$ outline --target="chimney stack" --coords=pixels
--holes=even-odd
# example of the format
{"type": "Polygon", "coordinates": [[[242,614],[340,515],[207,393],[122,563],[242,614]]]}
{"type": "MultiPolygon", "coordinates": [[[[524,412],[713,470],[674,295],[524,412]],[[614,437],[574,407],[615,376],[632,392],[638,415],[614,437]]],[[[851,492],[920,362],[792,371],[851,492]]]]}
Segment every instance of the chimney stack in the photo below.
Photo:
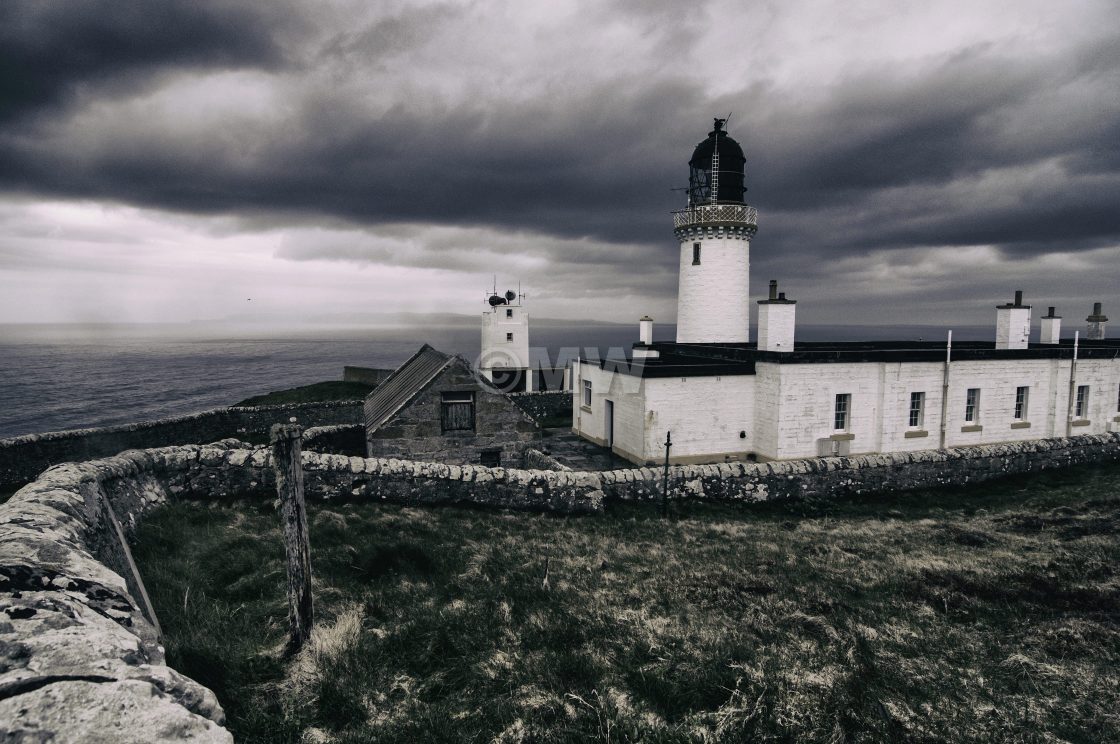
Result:
{"type": "Polygon", "coordinates": [[[1060,337],[1061,317],[1055,314],[1055,307],[1052,306],[1048,308],[1048,313],[1040,319],[1040,344],[1054,345],[1059,343],[1060,337]]]}
{"type": "Polygon", "coordinates": [[[655,358],[659,357],[659,351],[648,347],[652,344],[653,330],[653,319],[648,316],[642,316],[639,321],[639,342],[633,349],[633,358],[655,358]]]}
{"type": "Polygon", "coordinates": [[[796,301],[786,299],[785,292],[778,292],[778,284],[776,280],[769,280],[769,299],[759,301],[758,334],[758,349],[766,351],[789,352],[794,351],[795,321],[796,301]]]}
{"type": "Polygon", "coordinates": [[[1013,303],[997,306],[996,349],[1028,349],[1031,317],[1031,306],[1022,304],[1023,290],[1016,290],[1013,303]]]}
{"type": "Polygon", "coordinates": [[[1106,325],[1108,318],[1102,314],[1102,303],[1096,302],[1093,307],[1093,311],[1091,315],[1086,318],[1088,325],[1087,340],[1104,340],[1106,337],[1106,325]]]}

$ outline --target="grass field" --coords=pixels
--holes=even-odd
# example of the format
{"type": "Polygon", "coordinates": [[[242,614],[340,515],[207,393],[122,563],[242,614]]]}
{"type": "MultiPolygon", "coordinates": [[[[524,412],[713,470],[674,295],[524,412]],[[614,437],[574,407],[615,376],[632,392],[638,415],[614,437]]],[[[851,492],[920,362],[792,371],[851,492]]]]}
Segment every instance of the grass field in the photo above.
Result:
{"type": "Polygon", "coordinates": [[[252,397],[239,402],[236,406],[259,406],[354,400],[362,400],[374,389],[373,385],[360,382],[326,381],[252,397]]]}
{"type": "Polygon", "coordinates": [[[170,664],[214,689],[224,704],[238,742],[533,742],[950,741],[1087,742],[1120,741],[1120,540],[1120,468],[1102,466],[954,492],[924,492],[871,500],[747,507],[689,504],[662,520],[652,507],[619,506],[598,517],[566,518],[457,509],[416,509],[373,504],[311,505],[317,629],[313,645],[292,661],[281,659],[286,613],[278,517],[269,503],[178,503],[147,519],[136,554],[165,631],[170,664]]]}

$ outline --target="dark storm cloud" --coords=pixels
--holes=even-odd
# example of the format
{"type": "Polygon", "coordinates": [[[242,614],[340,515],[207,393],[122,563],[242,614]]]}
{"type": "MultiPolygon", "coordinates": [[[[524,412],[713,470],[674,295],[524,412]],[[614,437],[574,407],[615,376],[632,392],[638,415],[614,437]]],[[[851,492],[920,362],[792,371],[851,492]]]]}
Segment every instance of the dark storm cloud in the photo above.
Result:
{"type": "Polygon", "coordinates": [[[294,21],[287,3],[272,4],[267,13],[253,5],[222,0],[161,0],[157,2],[116,2],[112,0],[69,0],[63,3],[38,0],[8,0],[0,5],[0,120],[7,120],[61,104],[83,91],[100,86],[126,90],[144,83],[161,70],[185,67],[273,66],[283,60],[282,31],[294,21]]]}
{"type": "MultiPolygon", "coordinates": [[[[499,244],[493,250],[538,256],[574,287],[589,270],[648,292],[671,290],[677,265],[666,212],[678,207],[690,149],[710,128],[710,117],[735,110],[730,129],[747,150],[749,198],[762,211],[755,266],[824,279],[827,262],[887,249],[936,246],[992,246],[1003,255],[1031,256],[1114,245],[1120,230],[1120,39],[1103,35],[1032,55],[987,42],[905,65],[861,69],[813,96],[761,73],[730,91],[706,93],[692,70],[674,69],[679,50],[696,46],[706,19],[702,7],[682,18],[674,3],[651,15],[597,9],[596,25],[641,23],[657,68],[622,65],[604,55],[606,75],[584,81],[549,79],[543,58],[540,87],[521,87],[515,78],[488,91],[486,67],[462,72],[474,89],[449,91],[455,76],[414,74],[410,55],[437,37],[440,54],[459,53],[440,33],[468,47],[501,44],[522,30],[484,28],[459,5],[400,10],[330,31],[317,29],[294,7],[230,2],[101,3],[0,4],[0,188],[36,195],[102,199],[199,214],[236,214],[259,226],[339,221],[380,231],[393,243],[349,248],[317,243],[281,251],[280,256],[467,269],[473,251],[435,242],[406,250],[408,225],[449,225],[531,233],[551,238],[536,245],[499,244]],[[261,71],[272,90],[258,111],[190,124],[190,102],[183,103],[183,120],[146,100],[198,72],[261,71]]],[[[235,109],[246,80],[222,78],[215,93],[235,109]]],[[[584,278],[579,286],[599,289],[603,282],[584,278]]]]}

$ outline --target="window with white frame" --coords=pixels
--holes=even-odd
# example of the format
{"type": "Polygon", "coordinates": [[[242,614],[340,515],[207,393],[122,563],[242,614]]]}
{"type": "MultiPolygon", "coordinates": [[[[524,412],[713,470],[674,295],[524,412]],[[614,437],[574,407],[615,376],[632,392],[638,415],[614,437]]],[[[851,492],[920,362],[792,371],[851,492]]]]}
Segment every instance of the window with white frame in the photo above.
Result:
{"type": "Polygon", "coordinates": [[[1029,398],[1029,386],[1020,386],[1016,388],[1016,393],[1013,418],[1016,420],[1024,420],[1028,414],[1029,398]]]}
{"type": "Polygon", "coordinates": [[[924,422],[925,396],[925,392],[912,392],[910,396],[909,419],[908,423],[911,428],[917,428],[922,426],[924,422]]]}
{"type": "Polygon", "coordinates": [[[839,431],[846,431],[848,428],[851,398],[851,394],[836,394],[835,398],[834,413],[834,430],[839,431]]]}
{"type": "Polygon", "coordinates": [[[978,416],[978,412],[980,392],[980,388],[969,388],[966,392],[966,396],[964,418],[965,422],[972,423],[976,422],[978,416]]]}
{"type": "Polygon", "coordinates": [[[1075,417],[1078,419],[1083,419],[1087,417],[1088,410],[1089,390],[1089,385],[1082,385],[1077,387],[1075,403],[1075,417]]]}
{"type": "Polygon", "coordinates": [[[592,380],[583,380],[583,394],[582,405],[590,409],[592,401],[592,380]]]}

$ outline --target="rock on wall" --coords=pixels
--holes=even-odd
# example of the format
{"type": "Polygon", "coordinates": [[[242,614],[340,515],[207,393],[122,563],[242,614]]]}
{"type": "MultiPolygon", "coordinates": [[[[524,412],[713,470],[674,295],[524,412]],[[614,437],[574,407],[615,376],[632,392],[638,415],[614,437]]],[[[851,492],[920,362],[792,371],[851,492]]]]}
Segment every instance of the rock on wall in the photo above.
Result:
{"type": "Polygon", "coordinates": [[[572,472],[572,468],[564,464],[549,454],[533,448],[529,448],[525,450],[523,458],[525,468],[533,469],[572,472]]]}
{"type": "Polygon", "coordinates": [[[303,449],[330,454],[341,454],[351,456],[364,456],[366,448],[365,429],[361,424],[314,427],[304,430],[302,441],[303,449]]]}
{"type": "Polygon", "coordinates": [[[118,426],[35,434],[0,440],[0,489],[17,487],[32,480],[47,467],[55,464],[110,456],[129,449],[214,441],[227,437],[265,437],[271,425],[294,417],[306,427],[361,423],[361,400],[276,406],[222,408],[185,416],[118,426]]]}
{"type": "Polygon", "coordinates": [[[124,538],[145,511],[167,499],[167,488],[153,472],[186,462],[185,454],[159,450],[131,453],[101,461],[55,467],[0,506],[0,688],[0,740],[38,742],[233,742],[232,736],[223,728],[224,712],[211,691],[165,665],[158,627],[124,538]]]}

